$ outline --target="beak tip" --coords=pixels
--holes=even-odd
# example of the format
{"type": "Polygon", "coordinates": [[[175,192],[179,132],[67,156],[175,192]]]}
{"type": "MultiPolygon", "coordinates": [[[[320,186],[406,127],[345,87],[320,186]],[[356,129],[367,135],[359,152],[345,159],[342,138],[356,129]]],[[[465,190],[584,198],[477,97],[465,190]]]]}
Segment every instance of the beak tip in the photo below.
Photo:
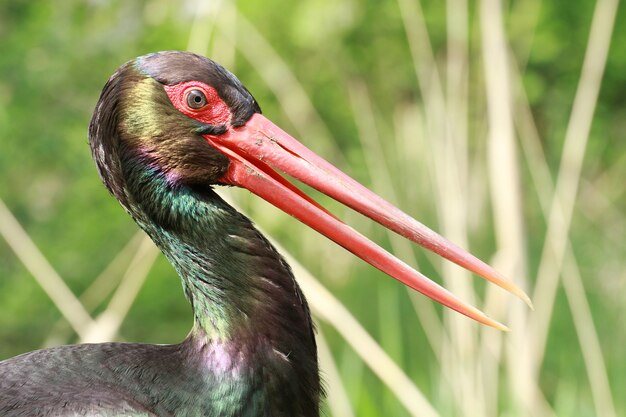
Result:
{"type": "Polygon", "coordinates": [[[526,292],[516,285],[509,281],[510,283],[507,287],[503,287],[503,288],[511,293],[524,302],[528,307],[529,308],[534,311],[535,310],[535,306],[534,306],[532,301],[526,292]]]}
{"type": "Polygon", "coordinates": [[[514,295],[524,302],[530,309],[534,311],[534,306],[529,296],[519,287],[512,282],[513,281],[508,280],[498,273],[494,271],[495,273],[494,275],[482,276],[510,293],[514,295]]]}
{"type": "Polygon", "coordinates": [[[522,292],[523,296],[521,297],[522,299],[530,309],[532,311],[534,311],[535,310],[534,305],[532,301],[528,295],[526,293],[522,292]]]}
{"type": "Polygon", "coordinates": [[[497,330],[508,333],[511,332],[511,329],[505,325],[493,319],[489,318],[488,317],[488,322],[484,323],[486,324],[491,327],[492,327],[497,330]]]}
{"type": "Polygon", "coordinates": [[[508,327],[504,325],[501,325],[501,327],[498,327],[498,330],[500,330],[504,332],[509,333],[511,332],[511,329],[508,327]]]}
{"type": "Polygon", "coordinates": [[[514,291],[513,289],[512,293],[518,297],[520,299],[533,311],[534,311],[534,305],[531,299],[530,298],[523,290],[516,286],[513,286],[514,291]]]}
{"type": "Polygon", "coordinates": [[[483,316],[479,321],[480,323],[488,326],[500,331],[505,332],[511,332],[511,329],[505,325],[496,320],[493,319],[485,315],[483,315],[483,316]]]}
{"type": "Polygon", "coordinates": [[[465,305],[466,311],[456,310],[461,312],[472,319],[482,324],[496,329],[505,332],[510,332],[511,330],[505,325],[496,320],[493,319],[480,310],[472,306],[465,305]]]}

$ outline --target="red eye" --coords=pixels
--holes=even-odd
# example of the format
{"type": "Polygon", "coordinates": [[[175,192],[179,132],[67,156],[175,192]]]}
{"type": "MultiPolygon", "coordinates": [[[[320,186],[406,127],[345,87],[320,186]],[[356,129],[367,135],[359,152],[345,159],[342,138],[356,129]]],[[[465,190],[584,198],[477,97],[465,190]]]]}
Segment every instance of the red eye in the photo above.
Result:
{"type": "Polygon", "coordinates": [[[231,112],[229,107],[219,95],[215,88],[199,81],[190,81],[173,85],[165,85],[164,88],[173,105],[182,113],[189,117],[206,124],[215,125],[227,125],[231,119],[231,112]]]}

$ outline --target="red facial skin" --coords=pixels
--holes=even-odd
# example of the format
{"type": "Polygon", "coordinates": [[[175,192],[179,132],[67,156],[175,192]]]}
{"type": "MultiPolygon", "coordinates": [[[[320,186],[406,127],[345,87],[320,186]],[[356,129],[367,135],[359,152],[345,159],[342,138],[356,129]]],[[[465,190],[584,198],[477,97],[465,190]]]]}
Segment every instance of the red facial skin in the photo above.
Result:
{"type": "Polygon", "coordinates": [[[195,81],[191,81],[173,85],[165,85],[164,88],[170,99],[177,109],[189,117],[207,124],[218,125],[229,125],[231,118],[231,113],[229,107],[219,96],[217,92],[214,88],[203,83],[195,81]],[[188,106],[187,101],[187,95],[193,90],[199,90],[203,92],[208,103],[203,107],[199,109],[195,109],[188,106]]]}

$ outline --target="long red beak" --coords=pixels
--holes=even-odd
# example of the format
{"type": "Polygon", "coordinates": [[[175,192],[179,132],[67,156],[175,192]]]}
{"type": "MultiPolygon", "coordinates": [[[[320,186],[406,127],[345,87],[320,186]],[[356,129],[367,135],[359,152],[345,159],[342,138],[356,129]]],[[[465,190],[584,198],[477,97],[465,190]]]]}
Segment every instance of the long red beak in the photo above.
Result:
{"type": "Polygon", "coordinates": [[[231,129],[223,135],[205,137],[211,144],[229,157],[231,163],[221,182],[246,188],[319,232],[385,273],[438,302],[484,324],[503,330],[508,330],[504,325],[488,317],[478,309],[460,300],[444,288],[429,279],[372,242],[334,216],[273,170],[279,170],[320,191],[401,235],[490,281],[516,295],[530,305],[530,300],[524,292],[489,266],[428,228],[369,190],[308,149],[260,114],[255,114],[244,126],[231,129]]]}

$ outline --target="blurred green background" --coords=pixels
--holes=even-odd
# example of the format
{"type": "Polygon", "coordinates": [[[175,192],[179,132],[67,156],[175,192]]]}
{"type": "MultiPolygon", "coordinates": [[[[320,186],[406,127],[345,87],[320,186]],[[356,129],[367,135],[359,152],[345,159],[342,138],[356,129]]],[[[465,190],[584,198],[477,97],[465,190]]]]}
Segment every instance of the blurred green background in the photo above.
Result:
{"type": "Polygon", "coordinates": [[[268,117],[337,166],[429,226],[493,264],[527,290],[535,302],[535,311],[528,310],[521,302],[402,241],[321,196],[314,196],[363,233],[512,328],[509,334],[483,328],[418,296],[246,192],[234,192],[229,196],[341,301],[336,305],[313,288],[307,294],[318,314],[323,372],[330,395],[325,407],[328,416],[393,416],[424,415],[459,416],[626,416],[626,267],[626,30],[626,11],[615,1],[424,1],[322,0],[210,1],[0,0],[0,360],[45,346],[100,339],[166,343],[180,342],[191,326],[191,313],[172,267],[137,235],[137,228],[100,183],[87,144],[87,125],[103,84],[119,65],[138,55],[160,50],[190,50],[213,58],[234,72],[254,95],[268,117]],[[89,315],[61,288],[65,285],[80,299],[89,315]],[[346,319],[344,306],[362,326],[346,319]],[[71,327],[63,317],[62,310],[75,319],[71,327]],[[45,291],[32,276],[48,283],[45,291]],[[375,339],[375,344],[361,332],[362,327],[375,339]],[[64,284],[57,282],[47,260],[64,284]]]}

